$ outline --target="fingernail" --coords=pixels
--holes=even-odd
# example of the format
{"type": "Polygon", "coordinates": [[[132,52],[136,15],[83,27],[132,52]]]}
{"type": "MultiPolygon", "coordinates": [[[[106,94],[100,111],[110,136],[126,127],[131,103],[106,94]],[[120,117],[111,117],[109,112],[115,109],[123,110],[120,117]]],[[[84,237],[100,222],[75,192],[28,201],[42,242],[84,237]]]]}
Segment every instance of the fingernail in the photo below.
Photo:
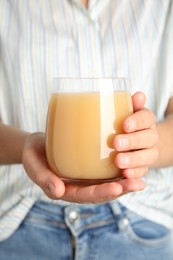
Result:
{"type": "Polygon", "coordinates": [[[120,159],[120,162],[123,167],[125,167],[129,166],[131,159],[128,155],[125,155],[123,154],[120,159]]]}
{"type": "Polygon", "coordinates": [[[129,119],[128,122],[127,129],[128,131],[132,131],[136,130],[136,124],[137,124],[135,119],[129,119]]]}
{"type": "Polygon", "coordinates": [[[134,178],[135,176],[135,174],[133,170],[128,169],[127,173],[125,174],[129,177],[127,178],[134,178]]]}
{"type": "Polygon", "coordinates": [[[127,148],[129,143],[127,138],[121,137],[120,136],[119,141],[118,145],[119,145],[118,149],[121,149],[119,150],[126,148],[127,148]]]}
{"type": "Polygon", "coordinates": [[[54,193],[55,189],[55,188],[54,184],[50,183],[49,182],[48,186],[51,192],[54,193]]]}

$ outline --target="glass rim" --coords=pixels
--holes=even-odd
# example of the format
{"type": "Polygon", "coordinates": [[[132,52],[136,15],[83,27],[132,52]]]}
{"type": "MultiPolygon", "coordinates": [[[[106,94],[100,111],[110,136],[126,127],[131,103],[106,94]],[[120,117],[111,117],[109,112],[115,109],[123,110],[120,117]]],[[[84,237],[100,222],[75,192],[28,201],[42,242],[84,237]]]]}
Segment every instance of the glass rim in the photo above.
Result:
{"type": "Polygon", "coordinates": [[[106,89],[116,91],[114,90],[127,91],[131,91],[131,90],[128,77],[54,77],[52,80],[51,89],[51,93],[64,93],[69,92],[67,93],[88,92],[98,92],[101,88],[102,90],[106,89]]]}

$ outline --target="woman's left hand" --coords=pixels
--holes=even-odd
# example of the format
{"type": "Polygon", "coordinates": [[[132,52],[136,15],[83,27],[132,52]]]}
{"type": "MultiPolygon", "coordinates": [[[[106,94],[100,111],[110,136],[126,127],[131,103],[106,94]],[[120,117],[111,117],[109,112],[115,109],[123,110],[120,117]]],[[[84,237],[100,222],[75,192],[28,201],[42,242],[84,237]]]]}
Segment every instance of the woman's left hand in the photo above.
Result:
{"type": "Polygon", "coordinates": [[[158,151],[157,146],[159,140],[159,136],[156,127],[156,119],[154,114],[149,110],[144,108],[145,100],[145,95],[140,92],[136,92],[132,97],[134,113],[126,119],[123,123],[123,129],[126,134],[121,134],[116,136],[114,140],[114,147],[118,153],[115,159],[115,165],[122,169],[123,176],[126,178],[139,178],[143,176],[147,173],[150,166],[155,163],[159,155],[158,151]]]}

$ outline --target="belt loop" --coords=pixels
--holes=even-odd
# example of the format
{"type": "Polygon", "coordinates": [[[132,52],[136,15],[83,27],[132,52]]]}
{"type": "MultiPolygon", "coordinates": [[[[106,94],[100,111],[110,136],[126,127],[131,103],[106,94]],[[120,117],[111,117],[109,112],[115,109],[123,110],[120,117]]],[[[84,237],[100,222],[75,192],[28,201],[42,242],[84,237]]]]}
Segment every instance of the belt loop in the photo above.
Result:
{"type": "Polygon", "coordinates": [[[123,213],[121,209],[121,207],[118,201],[116,200],[112,200],[114,201],[110,201],[109,204],[111,208],[113,213],[114,213],[115,216],[119,216],[123,213]]]}
{"type": "Polygon", "coordinates": [[[110,206],[114,215],[116,218],[116,223],[119,229],[119,230],[123,231],[127,229],[129,225],[129,221],[125,214],[124,213],[123,208],[119,202],[115,200],[110,202],[110,206]]]}
{"type": "Polygon", "coordinates": [[[123,214],[121,213],[123,213],[119,203],[117,200],[114,200],[110,202],[109,203],[113,213],[115,216],[119,216],[123,214]]]}

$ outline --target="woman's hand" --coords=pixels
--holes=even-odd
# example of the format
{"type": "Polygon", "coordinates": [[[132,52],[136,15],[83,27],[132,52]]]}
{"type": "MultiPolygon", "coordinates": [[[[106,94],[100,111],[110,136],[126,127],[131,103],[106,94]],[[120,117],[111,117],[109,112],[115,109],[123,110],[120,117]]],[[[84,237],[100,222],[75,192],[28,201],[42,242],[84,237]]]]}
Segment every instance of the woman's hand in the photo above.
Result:
{"type": "Polygon", "coordinates": [[[50,199],[61,199],[72,202],[85,203],[97,203],[104,202],[115,199],[129,192],[133,192],[143,190],[145,186],[144,182],[139,178],[145,174],[146,174],[148,168],[158,157],[158,153],[156,146],[158,139],[158,135],[155,126],[155,117],[151,111],[144,109],[145,97],[142,93],[136,93],[133,97],[134,114],[129,117],[124,121],[123,126],[125,134],[116,136],[114,142],[114,148],[120,152],[115,159],[115,164],[123,170],[123,175],[127,178],[116,182],[106,183],[97,185],[85,186],[73,184],[64,184],[50,169],[47,162],[45,151],[45,135],[42,133],[36,133],[28,136],[23,152],[23,165],[30,179],[38,185],[50,199]]]}
{"type": "Polygon", "coordinates": [[[132,96],[133,103],[134,113],[126,119],[123,123],[123,129],[126,134],[117,135],[114,140],[114,148],[119,152],[115,159],[115,165],[124,170],[122,171],[124,178],[139,178],[143,176],[148,172],[148,168],[155,163],[159,155],[158,151],[157,146],[159,140],[159,136],[156,127],[156,119],[154,114],[150,110],[143,108],[145,101],[145,97],[143,93],[139,92],[132,96]]]}
{"type": "Polygon", "coordinates": [[[87,186],[68,184],[64,184],[64,182],[59,179],[57,175],[51,171],[48,165],[45,152],[45,135],[42,133],[36,133],[28,136],[23,152],[22,162],[26,172],[30,179],[40,187],[49,198],[54,199],[61,199],[72,202],[85,203],[97,203],[104,202],[110,200],[115,199],[125,193],[132,191],[137,191],[142,190],[145,186],[143,182],[139,179],[128,179],[122,180],[118,182],[107,183],[96,185],[87,186]]]}

